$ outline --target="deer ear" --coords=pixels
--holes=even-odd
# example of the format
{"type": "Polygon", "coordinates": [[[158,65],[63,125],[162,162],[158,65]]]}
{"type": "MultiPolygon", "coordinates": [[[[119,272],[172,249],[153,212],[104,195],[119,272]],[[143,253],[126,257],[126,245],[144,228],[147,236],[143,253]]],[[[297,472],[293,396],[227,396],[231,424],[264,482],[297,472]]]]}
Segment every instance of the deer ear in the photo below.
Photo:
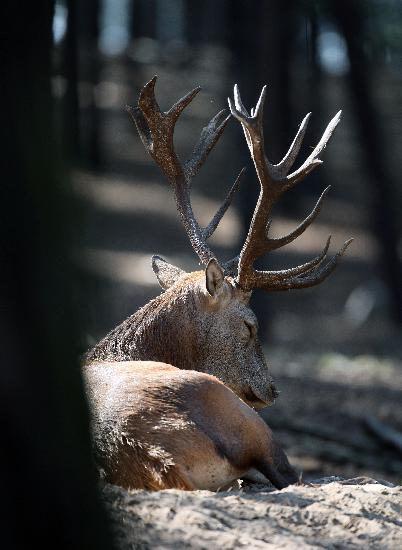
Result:
{"type": "Polygon", "coordinates": [[[185,274],[186,272],[177,267],[174,266],[165,261],[164,259],[156,255],[152,256],[152,268],[161,287],[166,290],[170,287],[177,281],[179,277],[185,274]]]}
{"type": "Polygon", "coordinates": [[[209,294],[214,297],[218,292],[222,286],[224,281],[224,273],[222,269],[215,258],[212,258],[208,263],[205,271],[206,279],[206,287],[209,294]]]}

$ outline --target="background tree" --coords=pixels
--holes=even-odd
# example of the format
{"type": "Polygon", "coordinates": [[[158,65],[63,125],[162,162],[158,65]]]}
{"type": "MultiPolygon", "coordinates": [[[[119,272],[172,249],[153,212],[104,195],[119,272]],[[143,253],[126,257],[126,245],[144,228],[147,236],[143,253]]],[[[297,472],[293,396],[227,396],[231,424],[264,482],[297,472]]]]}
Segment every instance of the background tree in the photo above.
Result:
{"type": "Polygon", "coordinates": [[[397,211],[396,191],[398,184],[388,158],[382,149],[388,140],[383,131],[377,106],[373,98],[368,55],[366,46],[369,39],[364,26],[370,6],[365,2],[358,0],[346,1],[341,0],[332,2],[333,15],[346,41],[350,63],[350,69],[348,81],[357,116],[360,138],[362,142],[372,199],[371,204],[371,216],[373,232],[377,235],[380,242],[380,267],[390,292],[390,310],[396,322],[402,323],[402,264],[398,252],[399,241],[397,220],[401,213],[397,211]]]}

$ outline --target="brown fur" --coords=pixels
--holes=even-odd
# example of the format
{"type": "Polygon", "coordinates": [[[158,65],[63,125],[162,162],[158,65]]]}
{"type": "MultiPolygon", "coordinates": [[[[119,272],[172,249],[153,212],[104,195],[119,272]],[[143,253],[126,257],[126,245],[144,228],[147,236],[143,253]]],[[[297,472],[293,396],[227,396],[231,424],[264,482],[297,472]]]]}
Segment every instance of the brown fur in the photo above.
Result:
{"type": "Polygon", "coordinates": [[[226,485],[249,471],[256,471],[280,488],[296,481],[297,477],[280,446],[276,443],[269,428],[245,402],[256,408],[270,404],[277,395],[258,341],[256,317],[248,306],[249,294],[239,289],[230,277],[224,278],[219,266],[209,265],[205,272],[185,273],[165,263],[156,266],[156,273],[165,292],[150,302],[107,335],[88,355],[84,372],[92,408],[94,444],[97,462],[105,480],[125,487],[155,490],[166,488],[191,489],[217,489],[226,485]]]}
{"type": "Polygon", "coordinates": [[[142,360],[156,360],[173,364],[180,368],[186,368],[197,361],[198,351],[191,325],[191,314],[197,308],[191,290],[193,285],[199,280],[200,272],[195,272],[190,274],[147,304],[114,329],[93,348],[87,355],[86,362],[99,361],[142,360]]]}
{"type": "Polygon", "coordinates": [[[218,489],[243,475],[251,468],[256,468],[280,488],[297,480],[297,476],[290,466],[285,455],[274,439],[271,431],[256,413],[215,377],[202,373],[180,370],[170,365],[153,362],[92,363],[83,369],[92,410],[92,424],[95,453],[99,468],[105,480],[129,488],[156,490],[169,488],[186,489],[218,489]]]}

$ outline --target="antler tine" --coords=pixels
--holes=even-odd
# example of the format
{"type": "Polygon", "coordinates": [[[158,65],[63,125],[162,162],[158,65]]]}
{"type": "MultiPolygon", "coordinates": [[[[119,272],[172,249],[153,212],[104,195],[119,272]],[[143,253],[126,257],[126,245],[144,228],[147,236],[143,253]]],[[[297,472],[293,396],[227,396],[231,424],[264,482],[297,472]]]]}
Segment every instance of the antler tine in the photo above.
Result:
{"type": "Polygon", "coordinates": [[[206,228],[204,229],[203,234],[205,239],[209,239],[216,229],[231,203],[233,197],[239,186],[242,177],[247,168],[243,167],[237,177],[234,183],[226,197],[224,202],[218,210],[206,228]]]}
{"type": "Polygon", "coordinates": [[[239,88],[237,84],[235,84],[234,89],[234,99],[235,105],[234,107],[229,97],[228,102],[231,114],[241,122],[244,133],[248,146],[251,152],[251,138],[246,126],[243,124],[243,120],[246,120],[251,117],[247,110],[244,106],[241,98],[239,88]]]}
{"type": "Polygon", "coordinates": [[[244,116],[248,117],[250,116],[247,110],[244,106],[241,98],[239,88],[237,84],[235,84],[234,87],[234,98],[236,109],[244,116]]]}
{"type": "Polygon", "coordinates": [[[260,96],[258,100],[255,108],[253,108],[251,113],[254,118],[256,118],[262,125],[263,111],[265,103],[267,86],[265,85],[264,85],[261,91],[260,96]]]}
{"type": "Polygon", "coordinates": [[[327,126],[319,142],[307,159],[297,170],[287,176],[285,184],[283,188],[285,191],[291,188],[313,170],[318,166],[322,164],[322,161],[318,157],[325,148],[335,129],[340,121],[342,112],[341,109],[331,120],[327,126]]]}
{"type": "Polygon", "coordinates": [[[198,87],[191,91],[178,101],[166,112],[161,111],[155,97],[155,86],[157,78],[155,75],[142,89],[139,96],[137,107],[126,107],[136,126],[145,148],[162,170],[173,188],[177,207],[181,219],[192,246],[202,263],[206,265],[215,255],[206,243],[206,239],[212,234],[228,207],[234,193],[238,186],[237,180],[228,195],[223,205],[206,229],[201,228],[196,219],[191,205],[190,194],[191,181],[202,165],[210,152],[219,139],[230,117],[224,110],[219,112],[202,131],[200,138],[190,158],[187,162],[182,165],[175,151],[173,138],[175,125],[182,112],[191,102],[201,89],[198,87]]]}
{"type": "Polygon", "coordinates": [[[310,272],[322,264],[326,257],[329,247],[331,240],[331,236],[329,236],[327,240],[326,244],[324,248],[318,256],[309,261],[305,263],[295,267],[277,271],[261,271],[262,276],[265,284],[269,280],[270,283],[274,283],[279,282],[285,279],[302,275],[303,276],[310,272]]]}
{"type": "Polygon", "coordinates": [[[156,75],[142,88],[138,101],[138,106],[147,118],[150,114],[154,116],[157,114],[162,115],[158,104],[156,100],[154,90],[157,79],[156,75]]]}
{"type": "Polygon", "coordinates": [[[196,175],[210,152],[222,134],[231,116],[230,113],[227,117],[227,110],[223,109],[214,116],[208,124],[208,125],[203,128],[198,142],[195,146],[191,158],[185,163],[184,170],[189,183],[191,183],[191,179],[196,175]]]}
{"type": "Polygon", "coordinates": [[[282,160],[275,166],[282,177],[286,176],[293,165],[296,159],[303,141],[307,128],[309,120],[311,116],[311,112],[305,116],[302,122],[294,139],[288,151],[282,160]]]}
{"type": "Polygon", "coordinates": [[[310,214],[298,225],[296,229],[286,235],[279,238],[267,238],[267,252],[277,249],[286,245],[292,242],[306,230],[316,218],[320,212],[323,201],[331,186],[327,186],[322,193],[310,214]]]}
{"type": "Polygon", "coordinates": [[[172,121],[176,122],[180,115],[183,111],[191,102],[194,98],[200,91],[201,87],[198,86],[189,92],[179,100],[170,108],[166,114],[172,121]]]}
{"type": "MultiPolygon", "coordinates": [[[[249,115],[241,100],[237,84],[234,89],[234,104],[229,97],[229,107],[232,114],[242,125],[260,184],[260,193],[247,236],[239,257],[236,283],[245,290],[260,288],[267,290],[283,290],[291,288],[302,288],[317,284],[326,278],[335,268],[339,259],[351,241],[347,241],[342,249],[323,268],[322,265],[328,250],[330,238],[321,254],[309,262],[291,269],[276,271],[259,271],[254,268],[254,263],[258,257],[265,253],[290,243],[305,231],[318,215],[329,187],[325,189],[312,211],[296,229],[281,238],[269,238],[268,231],[271,223],[268,219],[275,203],[284,192],[292,187],[322,162],[318,157],[326,146],[340,119],[341,111],[338,112],[328,125],[318,144],[300,168],[288,175],[291,168],[299,152],[308,124],[310,113],[304,118],[288,151],[280,163],[274,165],[269,162],[265,155],[262,123],[263,109],[266,93],[265,85],[256,106],[249,115]]],[[[227,264],[228,271],[233,269],[234,259],[227,264]]]]}
{"type": "Polygon", "coordinates": [[[322,267],[318,264],[315,269],[309,271],[297,277],[292,277],[282,280],[276,285],[269,284],[266,288],[263,283],[258,288],[264,289],[269,291],[276,290],[282,290],[299,289],[312,287],[317,285],[324,281],[336,268],[340,259],[354,239],[350,237],[344,244],[340,250],[322,267]]]}

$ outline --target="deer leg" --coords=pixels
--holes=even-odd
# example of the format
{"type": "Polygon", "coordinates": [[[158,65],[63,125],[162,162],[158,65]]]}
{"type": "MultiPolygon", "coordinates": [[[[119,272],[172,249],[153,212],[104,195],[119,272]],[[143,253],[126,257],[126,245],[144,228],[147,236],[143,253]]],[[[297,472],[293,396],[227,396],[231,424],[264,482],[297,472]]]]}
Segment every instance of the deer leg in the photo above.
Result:
{"type": "Polygon", "coordinates": [[[299,477],[295,469],[291,466],[285,453],[282,448],[276,440],[273,437],[270,442],[270,452],[263,456],[255,466],[257,475],[260,473],[268,479],[276,488],[281,489],[291,484],[298,483],[299,477]]]}
{"type": "Polygon", "coordinates": [[[273,458],[273,466],[285,480],[288,485],[298,483],[299,479],[299,475],[297,471],[293,468],[289,462],[286,454],[278,442],[274,438],[272,442],[273,458]]]}
{"type": "Polygon", "coordinates": [[[266,484],[269,482],[273,484],[277,489],[281,489],[288,486],[288,485],[297,483],[299,479],[295,470],[289,465],[289,468],[284,468],[278,465],[272,464],[272,459],[264,458],[253,468],[250,469],[242,478],[252,483],[266,484]]]}
{"type": "Polygon", "coordinates": [[[288,486],[289,484],[285,478],[270,462],[266,460],[262,460],[257,466],[258,470],[278,489],[282,489],[288,486]]]}

